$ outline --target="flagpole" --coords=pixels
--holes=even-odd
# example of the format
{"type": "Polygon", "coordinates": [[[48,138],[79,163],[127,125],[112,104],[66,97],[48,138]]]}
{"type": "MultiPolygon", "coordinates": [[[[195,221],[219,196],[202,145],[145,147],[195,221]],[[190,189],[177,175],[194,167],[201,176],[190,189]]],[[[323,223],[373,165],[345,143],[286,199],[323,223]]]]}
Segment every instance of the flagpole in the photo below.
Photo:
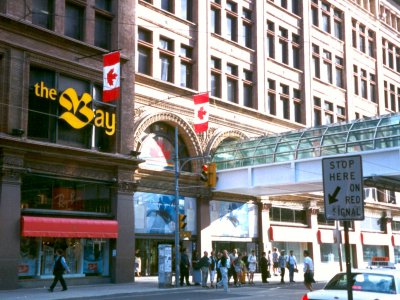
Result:
{"type": "Polygon", "coordinates": [[[178,145],[178,128],[179,127],[175,126],[175,286],[178,287],[178,284],[180,276],[180,249],[179,242],[180,238],[179,227],[179,168],[178,145]]]}

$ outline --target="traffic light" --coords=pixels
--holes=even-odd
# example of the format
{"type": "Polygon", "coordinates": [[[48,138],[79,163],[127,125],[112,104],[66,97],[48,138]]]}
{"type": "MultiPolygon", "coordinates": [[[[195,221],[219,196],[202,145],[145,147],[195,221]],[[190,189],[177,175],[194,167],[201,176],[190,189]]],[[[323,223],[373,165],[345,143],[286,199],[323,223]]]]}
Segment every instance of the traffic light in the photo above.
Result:
{"type": "Polygon", "coordinates": [[[184,231],[185,230],[187,225],[186,220],[187,216],[184,214],[179,214],[179,229],[180,231],[184,231]]]}
{"type": "Polygon", "coordinates": [[[217,176],[216,171],[217,171],[216,167],[216,163],[215,162],[208,164],[208,186],[211,187],[215,187],[217,182],[217,176]]]}
{"type": "Polygon", "coordinates": [[[204,181],[202,182],[208,183],[208,165],[206,164],[205,163],[202,167],[202,171],[200,177],[201,181],[204,181]]]}

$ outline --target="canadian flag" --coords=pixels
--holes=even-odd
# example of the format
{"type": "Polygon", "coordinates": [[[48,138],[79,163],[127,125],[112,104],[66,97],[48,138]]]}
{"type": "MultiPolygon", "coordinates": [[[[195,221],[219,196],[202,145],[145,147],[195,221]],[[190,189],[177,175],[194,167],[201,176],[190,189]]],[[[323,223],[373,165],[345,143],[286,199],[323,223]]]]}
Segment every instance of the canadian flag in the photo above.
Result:
{"type": "Polygon", "coordinates": [[[194,129],[196,133],[200,133],[206,131],[207,131],[208,127],[209,111],[209,98],[208,93],[204,93],[202,94],[195,95],[193,96],[194,106],[194,129]]]}
{"type": "Polygon", "coordinates": [[[120,51],[115,51],[117,52],[112,52],[103,56],[103,102],[110,102],[118,99],[120,95],[120,51]]]}

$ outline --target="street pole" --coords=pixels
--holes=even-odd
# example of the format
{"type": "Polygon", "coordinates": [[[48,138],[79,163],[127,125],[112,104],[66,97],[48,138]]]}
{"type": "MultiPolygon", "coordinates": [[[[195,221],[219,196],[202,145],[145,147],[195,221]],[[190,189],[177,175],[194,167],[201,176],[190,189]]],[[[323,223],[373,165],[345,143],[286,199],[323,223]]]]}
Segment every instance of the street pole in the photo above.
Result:
{"type": "Polygon", "coordinates": [[[178,144],[178,128],[179,127],[175,126],[175,216],[176,214],[175,223],[175,278],[175,286],[178,287],[179,280],[180,274],[180,248],[179,243],[180,239],[179,224],[179,169],[178,144]]]}

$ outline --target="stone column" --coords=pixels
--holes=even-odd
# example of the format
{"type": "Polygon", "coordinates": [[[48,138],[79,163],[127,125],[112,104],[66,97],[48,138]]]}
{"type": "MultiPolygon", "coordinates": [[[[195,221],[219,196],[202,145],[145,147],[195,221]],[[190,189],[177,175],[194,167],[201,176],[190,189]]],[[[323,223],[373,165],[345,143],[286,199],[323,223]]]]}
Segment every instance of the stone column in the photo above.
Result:
{"type": "Polygon", "coordinates": [[[14,289],[18,288],[18,264],[20,257],[20,214],[21,192],[21,174],[23,163],[23,157],[8,153],[0,149],[0,218],[1,222],[0,231],[0,275],[0,289],[14,289]]]}

